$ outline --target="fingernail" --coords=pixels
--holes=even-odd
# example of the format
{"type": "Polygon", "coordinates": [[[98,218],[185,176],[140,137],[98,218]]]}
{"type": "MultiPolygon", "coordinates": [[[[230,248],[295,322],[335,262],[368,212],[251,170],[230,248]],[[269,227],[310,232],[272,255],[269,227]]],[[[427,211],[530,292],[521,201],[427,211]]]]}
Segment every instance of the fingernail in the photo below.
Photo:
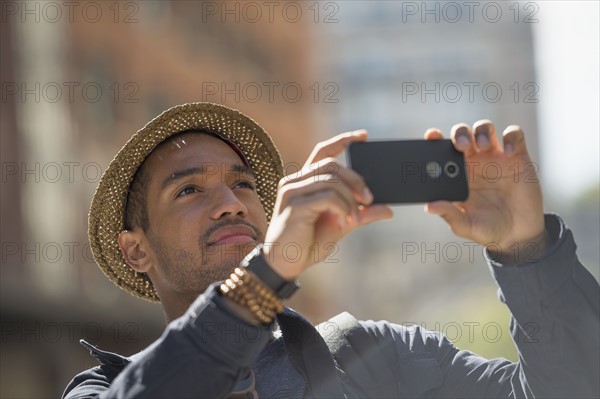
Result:
{"type": "Polygon", "coordinates": [[[504,146],[504,150],[506,155],[508,156],[512,156],[513,152],[514,152],[514,148],[512,144],[510,143],[506,143],[504,146]]]}
{"type": "Polygon", "coordinates": [[[373,195],[367,186],[363,190],[362,195],[363,199],[368,203],[372,202],[373,198],[373,195]]]}
{"type": "Polygon", "coordinates": [[[462,147],[465,147],[469,145],[470,144],[470,140],[464,135],[459,135],[457,139],[457,144],[462,147]]]}
{"type": "Polygon", "coordinates": [[[476,133],[475,138],[476,136],[476,142],[479,148],[486,148],[490,143],[489,139],[486,133],[480,132],[482,133],[476,133]]]}

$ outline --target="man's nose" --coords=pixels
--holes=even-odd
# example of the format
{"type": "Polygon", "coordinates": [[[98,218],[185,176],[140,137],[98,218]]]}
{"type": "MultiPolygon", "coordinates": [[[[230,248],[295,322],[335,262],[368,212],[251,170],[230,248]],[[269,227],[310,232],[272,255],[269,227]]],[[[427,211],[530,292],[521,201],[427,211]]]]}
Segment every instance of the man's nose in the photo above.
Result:
{"type": "Polygon", "coordinates": [[[220,188],[214,191],[214,202],[213,209],[211,213],[211,219],[217,220],[225,216],[231,216],[235,215],[243,217],[247,217],[247,208],[243,202],[241,202],[232,189],[223,184],[220,188]]]}

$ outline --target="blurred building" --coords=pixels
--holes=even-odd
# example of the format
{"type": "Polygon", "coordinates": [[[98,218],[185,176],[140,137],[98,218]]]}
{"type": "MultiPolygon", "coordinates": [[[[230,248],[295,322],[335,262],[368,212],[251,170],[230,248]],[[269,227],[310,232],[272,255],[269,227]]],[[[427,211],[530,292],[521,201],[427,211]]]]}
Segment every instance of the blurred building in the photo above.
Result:
{"type": "MultiPolygon", "coordinates": [[[[2,240],[1,293],[0,397],[57,397],[74,374],[96,363],[77,342],[82,337],[107,350],[129,354],[153,342],[165,328],[160,306],[135,299],[115,287],[94,264],[87,242],[87,211],[101,173],[128,137],[169,106],[194,101],[208,101],[226,104],[251,116],[271,133],[291,173],[303,163],[315,142],[346,130],[368,128],[372,139],[419,139],[428,127],[439,127],[448,135],[452,124],[490,118],[500,130],[512,123],[522,125],[535,162],[538,158],[537,99],[544,91],[536,82],[531,26],[537,16],[534,2],[412,2],[391,1],[301,2],[155,1],[3,2],[0,38],[2,94],[0,123],[2,240]]],[[[352,232],[323,264],[302,276],[304,287],[290,304],[315,323],[346,309],[358,317],[416,324],[446,333],[458,346],[489,356],[515,356],[508,330],[508,312],[496,297],[496,291],[478,246],[455,238],[441,219],[423,214],[421,205],[394,207],[395,219],[352,232]]],[[[582,259],[598,262],[597,196],[575,209],[570,216],[581,229],[582,259]]]]}
{"type": "MultiPolygon", "coordinates": [[[[496,123],[498,137],[509,124],[520,124],[526,133],[528,146],[534,160],[538,159],[537,113],[538,89],[535,76],[531,24],[522,4],[489,2],[473,3],[441,2],[353,1],[336,3],[329,13],[337,22],[320,25],[323,34],[316,68],[323,77],[333,77],[339,86],[341,102],[329,105],[323,114],[329,116],[330,132],[368,128],[371,139],[420,139],[427,128],[438,127],[449,137],[451,126],[460,122],[471,124],[480,119],[490,119],[496,123]]],[[[338,263],[329,266],[331,275],[339,276],[342,282],[334,287],[332,297],[340,300],[330,304],[331,313],[342,311],[351,300],[354,313],[359,317],[390,320],[401,323],[425,323],[426,328],[443,330],[443,323],[458,323],[465,333],[465,322],[485,324],[489,320],[505,320],[508,316],[504,307],[497,301],[494,283],[482,257],[480,246],[455,238],[441,218],[424,214],[422,205],[394,206],[395,219],[356,231],[345,239],[337,255],[338,263]]],[[[503,324],[503,340],[480,349],[487,355],[513,354],[507,325],[503,324]]]]}
{"type": "MultiPolygon", "coordinates": [[[[150,344],[165,328],[161,306],[134,299],[114,286],[94,264],[87,241],[87,213],[98,179],[112,157],[133,133],[166,108],[186,102],[205,101],[221,103],[248,114],[272,134],[285,162],[293,166],[303,161],[314,143],[311,87],[316,81],[310,66],[310,43],[304,38],[311,24],[295,16],[293,6],[282,13],[287,3],[278,3],[271,9],[247,7],[243,2],[87,2],[19,2],[3,3],[2,16],[2,302],[1,397],[57,397],[74,374],[97,363],[77,341],[83,337],[104,349],[130,354],[150,344]]],[[[298,298],[296,304],[316,309],[306,299],[298,298]]]]}

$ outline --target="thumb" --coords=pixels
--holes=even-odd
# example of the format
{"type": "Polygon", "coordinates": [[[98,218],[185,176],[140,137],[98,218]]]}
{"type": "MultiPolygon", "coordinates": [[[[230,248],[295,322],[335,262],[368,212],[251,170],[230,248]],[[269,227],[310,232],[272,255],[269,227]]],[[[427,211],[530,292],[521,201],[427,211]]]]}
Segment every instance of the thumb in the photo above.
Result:
{"type": "Polygon", "coordinates": [[[387,205],[374,205],[370,206],[366,206],[359,208],[358,217],[358,225],[363,226],[380,220],[391,219],[393,216],[393,212],[391,208],[387,205]]]}
{"type": "Polygon", "coordinates": [[[425,211],[428,213],[440,216],[447,222],[453,233],[464,238],[468,235],[468,219],[464,211],[457,205],[447,201],[436,201],[425,204],[425,211]]]}

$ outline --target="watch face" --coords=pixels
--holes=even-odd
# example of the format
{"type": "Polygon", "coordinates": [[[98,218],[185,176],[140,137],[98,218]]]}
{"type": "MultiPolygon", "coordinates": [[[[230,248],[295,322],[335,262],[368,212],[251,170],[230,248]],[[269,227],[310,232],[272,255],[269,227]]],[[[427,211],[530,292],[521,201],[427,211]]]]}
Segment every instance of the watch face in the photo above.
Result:
{"type": "Polygon", "coordinates": [[[263,253],[264,244],[260,244],[244,259],[243,266],[256,275],[266,287],[272,290],[280,299],[288,299],[300,286],[297,281],[287,281],[274,271],[266,259],[263,253]]]}
{"type": "Polygon", "coordinates": [[[250,255],[255,256],[257,256],[262,255],[263,249],[264,244],[258,244],[250,253],[250,255]]]}

